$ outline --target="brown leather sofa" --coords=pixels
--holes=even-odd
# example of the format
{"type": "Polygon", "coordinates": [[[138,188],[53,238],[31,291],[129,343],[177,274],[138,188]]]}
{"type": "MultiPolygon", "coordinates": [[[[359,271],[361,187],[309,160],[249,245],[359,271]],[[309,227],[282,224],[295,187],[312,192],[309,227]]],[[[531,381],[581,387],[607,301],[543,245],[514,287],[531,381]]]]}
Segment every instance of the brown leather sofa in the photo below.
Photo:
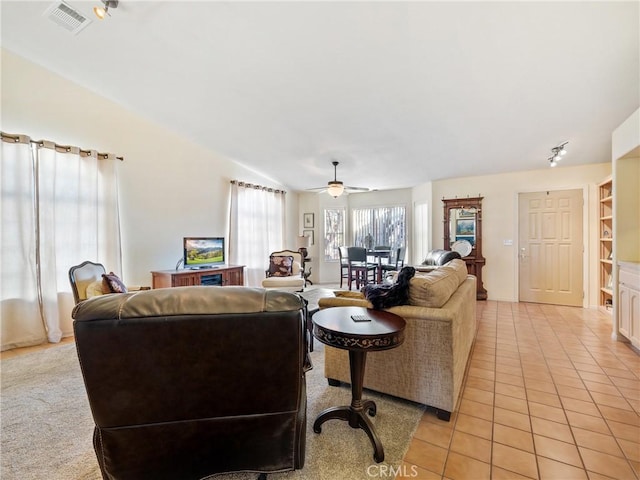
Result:
{"type": "Polygon", "coordinates": [[[459,252],[440,249],[434,249],[429,252],[421,265],[430,266],[440,266],[444,265],[454,259],[458,259],[462,258],[459,252]]]}
{"type": "Polygon", "coordinates": [[[248,471],[267,473],[301,469],[305,458],[306,400],[305,372],[309,367],[305,337],[303,300],[296,294],[250,287],[204,287],[199,286],[161,289],[133,293],[104,295],[79,303],[73,311],[76,345],[89,402],[95,423],[94,447],[104,479],[198,479],[220,472],[248,471]]]}

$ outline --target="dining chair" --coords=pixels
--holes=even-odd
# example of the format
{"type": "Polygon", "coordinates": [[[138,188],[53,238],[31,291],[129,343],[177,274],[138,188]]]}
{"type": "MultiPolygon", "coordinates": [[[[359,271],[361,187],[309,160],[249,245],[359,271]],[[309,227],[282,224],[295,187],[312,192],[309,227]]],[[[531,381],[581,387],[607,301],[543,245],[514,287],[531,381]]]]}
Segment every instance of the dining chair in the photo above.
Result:
{"type": "Polygon", "coordinates": [[[384,272],[394,271],[398,271],[402,269],[404,265],[405,253],[405,247],[400,247],[396,249],[395,254],[392,258],[392,261],[388,263],[381,266],[384,274],[384,272]]]}
{"type": "Polygon", "coordinates": [[[344,287],[343,286],[343,280],[349,278],[349,272],[348,251],[348,247],[344,246],[339,247],[340,269],[340,288],[344,287]]]}
{"type": "Polygon", "coordinates": [[[363,247],[347,247],[347,253],[349,269],[348,274],[348,282],[349,290],[351,290],[353,280],[356,280],[356,289],[360,289],[361,283],[363,286],[371,282],[375,282],[376,274],[378,266],[377,264],[367,262],[367,249],[363,247]]]}

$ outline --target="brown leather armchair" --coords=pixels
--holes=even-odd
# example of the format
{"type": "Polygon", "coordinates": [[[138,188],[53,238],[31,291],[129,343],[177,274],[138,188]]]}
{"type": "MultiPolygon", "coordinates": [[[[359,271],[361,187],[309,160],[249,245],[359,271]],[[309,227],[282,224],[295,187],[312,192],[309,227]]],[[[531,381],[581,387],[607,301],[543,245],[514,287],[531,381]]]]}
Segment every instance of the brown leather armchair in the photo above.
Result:
{"type": "Polygon", "coordinates": [[[73,311],[76,345],[89,402],[95,423],[94,447],[104,479],[198,479],[220,472],[247,471],[268,473],[299,469],[305,464],[306,394],[305,372],[309,368],[305,336],[305,313],[302,299],[294,293],[245,287],[212,287],[197,286],[162,289],[97,297],[79,303],[73,311]]]}

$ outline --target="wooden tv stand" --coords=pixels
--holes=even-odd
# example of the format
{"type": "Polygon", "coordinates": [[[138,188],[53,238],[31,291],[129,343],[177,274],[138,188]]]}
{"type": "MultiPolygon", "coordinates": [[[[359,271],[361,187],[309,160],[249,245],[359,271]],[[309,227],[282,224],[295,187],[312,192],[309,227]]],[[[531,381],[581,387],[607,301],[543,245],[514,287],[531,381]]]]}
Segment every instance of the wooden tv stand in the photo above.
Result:
{"type": "Polygon", "coordinates": [[[184,286],[205,285],[219,286],[240,285],[244,285],[244,266],[230,265],[215,268],[197,269],[189,269],[152,271],[152,289],[184,286]]]}

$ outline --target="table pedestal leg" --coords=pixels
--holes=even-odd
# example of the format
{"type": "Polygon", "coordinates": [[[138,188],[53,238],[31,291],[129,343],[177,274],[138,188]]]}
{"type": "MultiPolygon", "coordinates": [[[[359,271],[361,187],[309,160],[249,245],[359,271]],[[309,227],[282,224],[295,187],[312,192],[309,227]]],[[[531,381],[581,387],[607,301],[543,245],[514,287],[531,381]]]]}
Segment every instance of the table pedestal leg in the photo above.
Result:
{"type": "Polygon", "coordinates": [[[375,416],[377,408],[374,402],[370,400],[362,400],[363,383],[366,359],[366,351],[353,351],[349,351],[352,394],[351,406],[332,407],[322,412],[315,421],[313,427],[314,432],[321,433],[321,425],[326,421],[332,419],[338,419],[347,421],[352,428],[361,428],[366,432],[374,448],[374,459],[378,464],[384,460],[384,449],[378,437],[370,420],[365,413],[368,412],[370,416],[375,416]]]}

